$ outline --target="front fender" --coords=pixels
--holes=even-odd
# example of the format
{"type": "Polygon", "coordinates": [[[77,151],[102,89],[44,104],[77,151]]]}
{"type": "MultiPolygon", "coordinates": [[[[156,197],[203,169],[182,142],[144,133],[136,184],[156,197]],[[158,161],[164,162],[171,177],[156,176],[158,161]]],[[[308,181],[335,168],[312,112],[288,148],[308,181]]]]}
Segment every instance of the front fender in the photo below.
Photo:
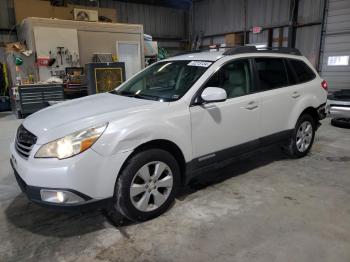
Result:
{"type": "Polygon", "coordinates": [[[191,136],[190,123],[189,118],[186,122],[183,119],[178,121],[169,121],[157,119],[157,120],[130,122],[127,124],[120,125],[111,123],[106,130],[100,139],[93,145],[93,149],[99,154],[108,156],[133,150],[144,143],[154,140],[167,140],[176,144],[182,152],[186,161],[190,161],[192,156],[191,136]],[[123,129],[119,127],[123,125],[123,129]]]}

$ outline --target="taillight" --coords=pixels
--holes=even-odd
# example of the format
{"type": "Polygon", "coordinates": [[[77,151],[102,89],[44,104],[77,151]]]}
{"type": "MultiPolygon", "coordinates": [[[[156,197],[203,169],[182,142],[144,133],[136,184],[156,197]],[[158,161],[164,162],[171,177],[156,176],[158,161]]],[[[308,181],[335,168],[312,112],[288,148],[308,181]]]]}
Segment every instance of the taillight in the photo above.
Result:
{"type": "Polygon", "coordinates": [[[328,82],[325,80],[324,79],[321,83],[321,87],[326,91],[328,91],[328,82]]]}

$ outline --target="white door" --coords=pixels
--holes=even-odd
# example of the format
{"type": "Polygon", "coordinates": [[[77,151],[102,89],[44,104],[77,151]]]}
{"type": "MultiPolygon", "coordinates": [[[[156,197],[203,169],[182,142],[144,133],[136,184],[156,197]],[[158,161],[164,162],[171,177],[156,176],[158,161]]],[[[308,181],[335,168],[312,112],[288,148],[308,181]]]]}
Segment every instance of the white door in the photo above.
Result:
{"type": "Polygon", "coordinates": [[[141,70],[141,59],[140,44],[137,42],[126,42],[118,41],[117,44],[117,52],[118,60],[121,62],[125,62],[126,80],[141,70]]]}
{"type": "Polygon", "coordinates": [[[271,135],[274,135],[287,130],[289,121],[290,114],[299,99],[301,95],[301,85],[290,85],[289,83],[292,79],[288,80],[288,75],[291,79],[291,74],[287,74],[289,69],[282,58],[267,58],[263,57],[255,59],[257,72],[260,83],[261,90],[260,94],[261,100],[261,135],[263,138],[271,135]]]}
{"type": "Polygon", "coordinates": [[[224,66],[216,73],[211,78],[206,84],[205,87],[211,86],[224,88],[228,96],[227,100],[223,102],[211,103],[199,105],[195,105],[190,108],[192,131],[192,136],[193,156],[199,166],[209,164],[214,161],[232,157],[237,154],[247,151],[256,147],[258,143],[259,133],[258,129],[259,123],[259,113],[260,107],[259,94],[254,93],[255,88],[251,80],[250,67],[249,59],[241,59],[229,63],[224,66]]]}

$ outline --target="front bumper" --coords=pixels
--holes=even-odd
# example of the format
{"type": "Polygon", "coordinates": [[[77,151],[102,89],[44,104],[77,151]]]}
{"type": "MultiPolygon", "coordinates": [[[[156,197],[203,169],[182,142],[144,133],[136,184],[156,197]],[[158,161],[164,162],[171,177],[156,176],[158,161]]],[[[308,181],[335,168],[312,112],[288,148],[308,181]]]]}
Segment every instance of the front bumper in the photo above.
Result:
{"type": "Polygon", "coordinates": [[[34,186],[30,186],[26,184],[26,183],[20,176],[14,167],[14,165],[11,158],[10,162],[14,172],[16,180],[21,190],[27,197],[31,201],[41,206],[60,210],[65,211],[82,211],[91,210],[104,209],[109,208],[112,203],[112,197],[99,200],[93,199],[81,193],[74,190],[69,189],[55,188],[43,188],[34,186]],[[61,204],[42,201],[40,191],[44,189],[45,190],[69,191],[81,197],[84,201],[80,203],[72,204],[61,204]]]}
{"type": "Polygon", "coordinates": [[[11,160],[11,164],[14,170],[16,179],[23,192],[27,195],[30,200],[40,205],[57,208],[65,210],[79,210],[87,208],[104,208],[109,205],[114,193],[114,188],[120,168],[126,159],[130,152],[121,153],[111,156],[102,156],[90,149],[76,156],[64,160],[52,159],[37,159],[33,157],[38,148],[33,148],[28,160],[20,156],[15,149],[12,143],[10,147],[12,155],[11,160]],[[53,203],[43,198],[42,191],[55,191],[59,190],[77,196],[81,201],[74,203],[53,203]]]}
{"type": "Polygon", "coordinates": [[[329,115],[333,118],[350,118],[350,101],[331,100],[328,100],[327,103],[327,111],[329,115]]]}

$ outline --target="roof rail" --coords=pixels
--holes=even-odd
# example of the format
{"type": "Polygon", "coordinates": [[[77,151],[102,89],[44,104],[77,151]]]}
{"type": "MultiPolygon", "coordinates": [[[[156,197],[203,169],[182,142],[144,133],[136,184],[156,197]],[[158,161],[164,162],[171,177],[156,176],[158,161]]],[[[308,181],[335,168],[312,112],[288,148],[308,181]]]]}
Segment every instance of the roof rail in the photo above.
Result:
{"type": "Polygon", "coordinates": [[[299,50],[295,48],[281,47],[271,47],[257,48],[254,46],[238,46],[229,49],[224,52],[223,55],[233,55],[247,53],[253,53],[258,52],[258,53],[262,52],[273,53],[279,53],[295,55],[301,56],[302,55],[300,51],[299,50]]]}

